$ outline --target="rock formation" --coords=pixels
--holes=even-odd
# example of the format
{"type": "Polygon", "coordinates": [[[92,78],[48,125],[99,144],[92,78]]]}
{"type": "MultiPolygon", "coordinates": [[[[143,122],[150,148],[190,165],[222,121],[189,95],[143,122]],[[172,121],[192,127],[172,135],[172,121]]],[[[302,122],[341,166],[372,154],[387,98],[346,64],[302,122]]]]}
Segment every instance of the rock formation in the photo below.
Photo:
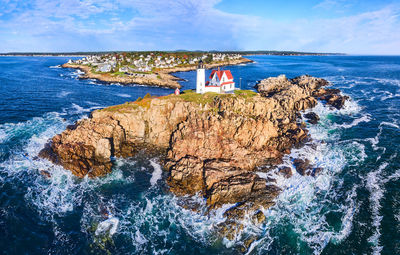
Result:
{"type": "MultiPolygon", "coordinates": [[[[132,84],[140,84],[152,86],[171,88],[182,88],[178,81],[182,80],[171,73],[189,71],[196,70],[197,65],[181,67],[166,68],[158,70],[151,74],[123,75],[118,75],[110,73],[100,73],[94,72],[90,66],[86,65],[81,65],[73,63],[66,63],[61,66],[64,68],[72,68],[81,70],[85,74],[79,77],[85,79],[95,79],[104,82],[109,83],[132,84]]],[[[233,60],[229,60],[216,63],[211,63],[206,65],[206,68],[210,69],[216,67],[232,65],[236,65],[253,62],[253,61],[242,57],[242,58],[233,60]]]]}
{"type": "Polygon", "coordinates": [[[312,124],[317,124],[320,119],[318,115],[317,114],[313,112],[310,112],[304,115],[304,117],[312,124]]]}
{"type": "MultiPolygon", "coordinates": [[[[220,95],[211,93],[203,95],[187,92],[177,96],[173,95],[157,98],[148,98],[138,101],[94,111],[89,118],[80,121],[52,139],[40,155],[70,170],[79,177],[87,175],[91,177],[105,175],[111,171],[113,157],[129,157],[142,150],[163,155],[165,168],[169,173],[168,183],[172,192],[178,195],[187,195],[200,194],[205,197],[211,209],[228,203],[239,205],[226,214],[238,214],[238,210],[256,209],[260,206],[269,207],[280,190],[267,180],[258,176],[257,171],[268,171],[259,166],[273,166],[282,161],[283,155],[289,153],[291,148],[300,146],[309,138],[304,124],[301,120],[299,112],[315,106],[318,98],[335,107],[342,107],[346,98],[340,95],[339,91],[322,88],[329,83],[322,79],[306,76],[288,79],[284,76],[262,80],[257,86],[259,94],[249,91],[236,91],[234,95],[220,95]]],[[[321,169],[311,169],[307,162],[296,161],[296,166],[301,174],[315,175],[321,169]]],[[[283,168],[279,173],[290,178],[291,172],[283,168]]]]}

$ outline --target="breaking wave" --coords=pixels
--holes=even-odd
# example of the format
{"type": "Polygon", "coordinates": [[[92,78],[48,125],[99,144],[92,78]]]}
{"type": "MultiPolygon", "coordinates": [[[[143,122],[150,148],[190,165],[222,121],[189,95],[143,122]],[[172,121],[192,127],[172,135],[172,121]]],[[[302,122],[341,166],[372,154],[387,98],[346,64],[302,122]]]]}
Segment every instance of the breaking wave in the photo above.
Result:
{"type": "Polygon", "coordinates": [[[68,91],[62,91],[58,93],[57,96],[57,97],[62,98],[66,97],[74,92],[68,91]]]}
{"type": "Polygon", "coordinates": [[[117,95],[117,96],[125,98],[129,98],[132,96],[128,94],[124,94],[120,93],[115,95],[117,95]]]}

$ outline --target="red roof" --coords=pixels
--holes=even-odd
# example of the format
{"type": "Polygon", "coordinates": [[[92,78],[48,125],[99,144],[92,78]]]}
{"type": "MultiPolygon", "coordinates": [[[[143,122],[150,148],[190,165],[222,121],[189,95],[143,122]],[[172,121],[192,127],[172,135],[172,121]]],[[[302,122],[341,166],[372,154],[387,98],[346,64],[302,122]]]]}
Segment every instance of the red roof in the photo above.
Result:
{"type": "Polygon", "coordinates": [[[223,74],[225,73],[228,79],[231,80],[233,79],[233,77],[230,71],[231,70],[223,70],[219,71],[217,70],[213,70],[209,78],[212,79],[215,73],[217,73],[219,80],[221,79],[223,74]]]}
{"type": "Polygon", "coordinates": [[[231,70],[226,70],[224,71],[228,79],[231,80],[233,79],[233,77],[230,71],[231,70]]]}
{"type": "Polygon", "coordinates": [[[221,87],[223,85],[235,83],[232,81],[228,81],[223,83],[222,82],[221,87]]]}

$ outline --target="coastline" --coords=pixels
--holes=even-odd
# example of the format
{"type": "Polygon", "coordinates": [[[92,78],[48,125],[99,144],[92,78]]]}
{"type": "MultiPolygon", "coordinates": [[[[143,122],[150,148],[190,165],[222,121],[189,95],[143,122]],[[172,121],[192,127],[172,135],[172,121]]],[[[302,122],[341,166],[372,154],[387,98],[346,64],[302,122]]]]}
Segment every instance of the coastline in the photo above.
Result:
{"type": "MultiPolygon", "coordinates": [[[[338,109],[342,108],[347,97],[340,94],[340,90],[325,88],[330,83],[326,80],[305,75],[290,79],[282,75],[263,79],[257,86],[257,92],[246,90],[239,90],[232,94],[211,93],[199,94],[190,89],[179,95],[172,94],[160,97],[147,96],[138,100],[93,111],[88,118],[82,119],[69,126],[61,133],[54,136],[39,153],[39,157],[62,166],[79,178],[105,176],[113,171],[113,158],[130,158],[140,154],[148,158],[156,157],[160,159],[160,169],[164,169],[167,173],[165,180],[170,192],[179,197],[198,195],[206,201],[207,213],[229,204],[233,205],[223,213],[226,220],[217,225],[216,229],[221,237],[233,240],[243,227],[241,222],[247,214],[257,226],[266,221],[266,216],[260,210],[273,206],[275,198],[283,191],[275,179],[266,178],[261,175],[271,172],[283,179],[289,179],[294,175],[315,178],[325,169],[302,157],[293,159],[293,167],[281,166],[284,156],[290,154],[293,149],[302,147],[312,140],[304,120],[314,125],[318,123],[319,117],[315,112],[306,113],[300,122],[300,112],[314,108],[319,101],[338,109]]],[[[247,250],[258,235],[251,235],[242,249],[247,250]]],[[[182,203],[182,206],[195,210],[199,209],[198,205],[182,203]]]]}
{"type": "MultiPolygon", "coordinates": [[[[66,63],[61,66],[64,68],[71,68],[78,69],[85,73],[81,78],[88,79],[95,79],[103,82],[110,83],[118,83],[126,85],[129,84],[136,84],[154,86],[176,89],[174,88],[181,88],[181,85],[177,82],[181,79],[171,74],[178,72],[183,72],[196,70],[196,65],[184,67],[169,68],[158,70],[152,75],[144,76],[140,77],[134,76],[123,76],[113,75],[109,73],[94,73],[88,65],[70,64],[66,63]]],[[[224,66],[236,65],[248,63],[252,63],[253,61],[249,59],[245,58],[240,58],[242,59],[219,62],[219,63],[206,64],[207,69],[224,66]]]]}

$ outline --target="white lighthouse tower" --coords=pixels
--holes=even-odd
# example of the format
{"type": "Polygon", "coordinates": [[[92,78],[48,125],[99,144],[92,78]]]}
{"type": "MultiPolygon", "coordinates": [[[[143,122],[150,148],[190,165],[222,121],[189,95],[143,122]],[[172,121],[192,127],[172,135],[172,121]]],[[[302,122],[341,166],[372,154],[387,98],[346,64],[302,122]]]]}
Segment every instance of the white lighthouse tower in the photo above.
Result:
{"type": "Polygon", "coordinates": [[[196,87],[196,93],[200,93],[201,94],[205,93],[205,68],[202,60],[200,60],[198,64],[197,72],[196,87]]]}

